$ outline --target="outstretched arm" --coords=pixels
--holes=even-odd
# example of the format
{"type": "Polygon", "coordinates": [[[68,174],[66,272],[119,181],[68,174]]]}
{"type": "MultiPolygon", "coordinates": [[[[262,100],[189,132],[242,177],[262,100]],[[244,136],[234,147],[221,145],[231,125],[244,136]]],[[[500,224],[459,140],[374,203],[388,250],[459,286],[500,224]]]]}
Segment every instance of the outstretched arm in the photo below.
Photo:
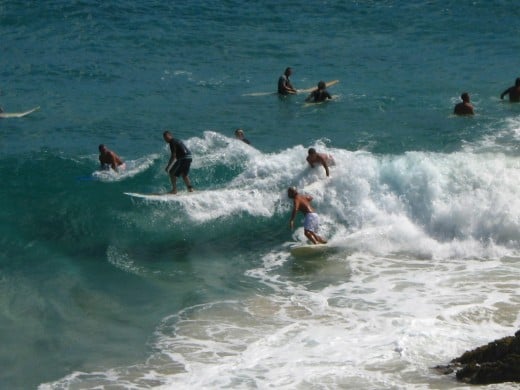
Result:
{"type": "Polygon", "coordinates": [[[503,99],[505,95],[507,95],[509,92],[511,88],[506,89],[503,93],[502,91],[502,94],[500,96],[501,99],[503,99]]]}
{"type": "Polygon", "coordinates": [[[321,156],[319,156],[319,159],[321,163],[325,170],[327,178],[329,175],[329,170],[326,159],[321,156]]]}

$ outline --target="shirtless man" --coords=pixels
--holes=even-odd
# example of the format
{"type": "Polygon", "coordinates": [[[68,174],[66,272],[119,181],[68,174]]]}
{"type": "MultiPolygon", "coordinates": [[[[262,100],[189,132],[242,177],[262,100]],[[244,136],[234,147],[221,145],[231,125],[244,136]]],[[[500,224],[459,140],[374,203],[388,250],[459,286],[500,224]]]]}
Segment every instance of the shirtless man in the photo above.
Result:
{"type": "Polygon", "coordinates": [[[509,95],[509,101],[512,102],[520,102],[520,77],[518,77],[515,82],[515,85],[507,89],[501,94],[500,98],[503,99],[505,95],[509,95]]]}
{"type": "Polygon", "coordinates": [[[462,102],[459,103],[455,105],[454,110],[454,114],[459,116],[474,115],[474,110],[473,106],[470,102],[470,97],[468,93],[464,92],[461,96],[462,102]]]}
{"type": "Polygon", "coordinates": [[[297,94],[297,91],[292,85],[289,78],[290,77],[292,73],[292,68],[288,66],[285,70],[284,74],[279,78],[278,83],[278,93],[281,95],[297,94]]]}
{"type": "Polygon", "coordinates": [[[328,241],[325,240],[317,234],[319,227],[319,220],[318,216],[315,212],[310,203],[312,201],[313,197],[309,195],[300,195],[295,187],[288,187],[288,197],[293,200],[293,208],[290,221],[290,228],[294,229],[294,220],[298,211],[302,212],[305,216],[304,225],[304,235],[314,244],[320,243],[324,244],[328,241]]]}
{"type": "Polygon", "coordinates": [[[101,167],[101,170],[107,170],[111,168],[118,173],[120,169],[124,170],[126,167],[125,163],[121,159],[116,153],[108,149],[104,144],[100,144],[98,149],[100,153],[99,155],[99,159],[101,167]]]}
{"type": "Polygon", "coordinates": [[[306,159],[309,164],[312,168],[314,168],[314,164],[320,164],[324,167],[326,174],[327,177],[329,177],[329,165],[334,165],[334,161],[332,157],[332,156],[322,153],[317,153],[315,149],[313,148],[309,148],[308,151],[308,155],[306,159]]]}

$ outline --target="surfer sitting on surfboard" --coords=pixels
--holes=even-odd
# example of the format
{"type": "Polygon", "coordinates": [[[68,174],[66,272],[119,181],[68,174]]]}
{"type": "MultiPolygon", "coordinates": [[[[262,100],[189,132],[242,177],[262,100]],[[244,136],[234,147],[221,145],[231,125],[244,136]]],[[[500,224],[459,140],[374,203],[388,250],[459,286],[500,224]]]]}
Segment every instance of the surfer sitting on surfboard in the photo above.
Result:
{"type": "Polygon", "coordinates": [[[312,201],[313,197],[309,195],[300,195],[295,187],[288,187],[288,197],[293,200],[293,208],[290,221],[290,228],[294,229],[294,220],[298,211],[300,211],[305,215],[304,226],[304,235],[314,244],[322,243],[323,244],[328,242],[317,234],[319,227],[319,220],[318,216],[315,212],[310,203],[312,201]]]}
{"type": "Polygon", "coordinates": [[[319,82],[316,89],[310,93],[310,94],[306,99],[307,102],[313,102],[315,103],[322,102],[328,99],[332,99],[332,97],[326,89],[326,83],[323,81],[319,81],[319,82]]]}
{"type": "Polygon", "coordinates": [[[124,170],[126,167],[125,163],[121,159],[116,153],[108,149],[104,144],[99,144],[99,159],[101,167],[100,170],[109,170],[111,167],[114,171],[119,172],[119,170],[124,170]]]}
{"type": "Polygon", "coordinates": [[[285,70],[283,75],[279,77],[278,84],[278,93],[281,95],[297,94],[297,91],[292,85],[289,78],[290,77],[292,73],[292,68],[288,66],[285,70]]]}
{"type": "Polygon", "coordinates": [[[329,177],[329,166],[335,164],[333,157],[329,155],[322,153],[317,153],[315,149],[313,148],[309,148],[308,151],[308,155],[306,159],[309,164],[312,168],[314,168],[314,164],[320,164],[324,167],[326,174],[327,177],[329,177]]]}

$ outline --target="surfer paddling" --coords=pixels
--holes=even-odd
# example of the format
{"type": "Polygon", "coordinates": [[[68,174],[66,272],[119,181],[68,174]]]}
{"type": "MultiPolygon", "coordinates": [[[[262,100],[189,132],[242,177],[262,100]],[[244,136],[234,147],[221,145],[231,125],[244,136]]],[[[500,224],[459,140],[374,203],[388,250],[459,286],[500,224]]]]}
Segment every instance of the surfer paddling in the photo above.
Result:
{"type": "Polygon", "coordinates": [[[328,242],[317,234],[319,227],[319,218],[310,204],[313,199],[313,197],[309,195],[300,195],[295,187],[288,187],[288,197],[293,200],[293,207],[290,220],[290,228],[294,229],[294,220],[298,211],[302,212],[305,216],[304,223],[304,235],[314,244],[324,244],[328,242]]]}
{"type": "Polygon", "coordinates": [[[281,75],[278,81],[278,93],[281,95],[297,94],[297,90],[293,87],[291,82],[289,78],[292,74],[292,68],[288,66],[285,70],[283,75],[281,75]]]}
{"type": "Polygon", "coordinates": [[[108,149],[104,144],[100,144],[98,148],[100,153],[99,155],[100,167],[101,170],[108,170],[111,168],[116,172],[126,169],[126,165],[118,155],[114,152],[108,149]]]}
{"type": "Polygon", "coordinates": [[[326,101],[328,99],[332,99],[332,97],[326,88],[326,83],[323,81],[319,81],[318,86],[317,84],[317,89],[313,90],[310,94],[306,99],[306,102],[312,102],[317,103],[326,101]]]}
{"type": "Polygon", "coordinates": [[[172,189],[170,193],[175,194],[177,193],[177,187],[176,183],[179,176],[182,176],[183,179],[189,192],[194,192],[188,175],[192,160],[192,156],[190,151],[181,140],[176,139],[169,131],[163,131],[163,140],[170,145],[171,156],[165,170],[169,175],[172,185],[172,189]]]}
{"type": "Polygon", "coordinates": [[[333,157],[330,155],[322,153],[317,153],[314,148],[308,148],[308,155],[306,159],[310,166],[314,168],[315,164],[319,164],[323,166],[325,170],[327,178],[329,176],[329,166],[334,165],[335,163],[333,157]]]}

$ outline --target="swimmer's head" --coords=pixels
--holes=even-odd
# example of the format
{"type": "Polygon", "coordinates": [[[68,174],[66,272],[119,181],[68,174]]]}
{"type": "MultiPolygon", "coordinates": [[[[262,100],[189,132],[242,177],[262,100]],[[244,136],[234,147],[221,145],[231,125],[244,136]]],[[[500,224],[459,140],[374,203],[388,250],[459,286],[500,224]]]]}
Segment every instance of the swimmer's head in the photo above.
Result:
{"type": "Polygon", "coordinates": [[[323,81],[319,81],[318,86],[319,89],[325,89],[326,87],[326,83],[323,81]]]}
{"type": "Polygon", "coordinates": [[[287,191],[288,195],[289,198],[293,199],[298,193],[296,187],[290,186],[287,191]]]}

